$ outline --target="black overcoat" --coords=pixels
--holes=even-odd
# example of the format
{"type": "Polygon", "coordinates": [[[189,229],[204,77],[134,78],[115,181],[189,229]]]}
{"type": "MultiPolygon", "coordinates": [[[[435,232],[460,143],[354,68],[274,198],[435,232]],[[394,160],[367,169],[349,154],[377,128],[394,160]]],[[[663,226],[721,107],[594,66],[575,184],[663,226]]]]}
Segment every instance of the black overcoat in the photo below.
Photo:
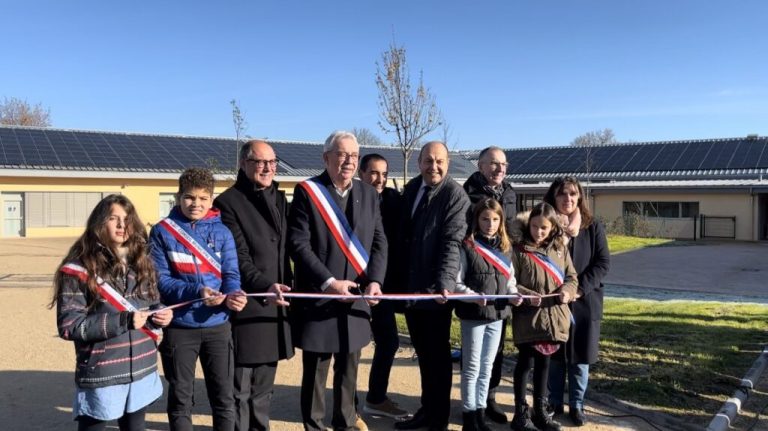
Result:
{"type": "Polygon", "coordinates": [[[569,246],[574,266],[578,274],[579,291],[583,296],[570,304],[574,320],[565,352],[569,355],[570,363],[591,364],[597,362],[598,358],[600,332],[603,309],[603,285],[602,281],[609,271],[610,257],[605,230],[601,223],[595,221],[586,228],[582,228],[578,236],[569,240],[569,246]]]}
{"type": "MultiPolygon", "coordinates": [[[[494,197],[483,188],[488,182],[479,171],[472,174],[466,181],[463,186],[472,204],[468,213],[467,223],[471,230],[472,214],[475,205],[481,200],[488,197],[494,197]]],[[[505,215],[505,225],[507,232],[509,232],[516,217],[517,213],[517,204],[516,193],[509,182],[502,182],[503,191],[499,203],[502,207],[505,215]]]]}
{"type": "MultiPolygon", "coordinates": [[[[286,249],[287,219],[288,206],[284,192],[277,189],[277,182],[272,184],[276,206],[270,210],[261,192],[256,191],[253,184],[241,170],[236,183],[216,198],[214,205],[220,209],[222,221],[232,232],[237,249],[242,291],[249,293],[264,293],[274,283],[292,285],[293,278],[286,249]]],[[[249,297],[246,307],[240,312],[234,314],[231,320],[236,363],[240,365],[267,363],[292,357],[294,353],[287,309],[269,303],[265,300],[249,297]]]]}
{"type": "MultiPolygon", "coordinates": [[[[387,241],[383,229],[379,207],[379,197],[374,187],[357,180],[353,180],[346,211],[351,226],[369,256],[366,277],[359,277],[339,247],[314,204],[310,200],[306,191],[300,185],[296,186],[290,212],[288,240],[290,253],[295,265],[296,291],[320,293],[322,284],[331,277],[356,281],[364,288],[371,280],[383,284],[387,263],[387,241]]],[[[343,302],[336,300],[294,300],[292,305],[294,314],[295,338],[296,345],[302,349],[314,352],[347,353],[357,351],[369,343],[371,339],[370,322],[370,309],[365,301],[343,302]]],[[[331,193],[336,193],[327,171],[314,178],[331,193]]]]}

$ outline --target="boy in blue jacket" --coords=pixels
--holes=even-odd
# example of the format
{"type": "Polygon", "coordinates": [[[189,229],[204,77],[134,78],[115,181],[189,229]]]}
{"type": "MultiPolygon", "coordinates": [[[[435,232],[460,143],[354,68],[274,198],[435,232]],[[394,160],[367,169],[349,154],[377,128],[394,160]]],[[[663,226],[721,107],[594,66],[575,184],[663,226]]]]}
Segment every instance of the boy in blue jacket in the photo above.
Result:
{"type": "Polygon", "coordinates": [[[236,247],[231,233],[221,220],[218,210],[212,208],[214,181],[212,173],[206,169],[189,168],[180,175],[177,203],[168,216],[152,228],[150,235],[151,255],[158,273],[158,287],[164,304],[171,305],[199,300],[175,309],[172,322],[165,330],[160,350],[165,377],[169,384],[167,411],[171,430],[192,430],[191,414],[196,361],[200,358],[213,417],[214,430],[233,430],[235,418],[233,387],[233,364],[229,318],[230,310],[240,311],[246,303],[246,296],[238,295],[240,284],[236,247]]]}

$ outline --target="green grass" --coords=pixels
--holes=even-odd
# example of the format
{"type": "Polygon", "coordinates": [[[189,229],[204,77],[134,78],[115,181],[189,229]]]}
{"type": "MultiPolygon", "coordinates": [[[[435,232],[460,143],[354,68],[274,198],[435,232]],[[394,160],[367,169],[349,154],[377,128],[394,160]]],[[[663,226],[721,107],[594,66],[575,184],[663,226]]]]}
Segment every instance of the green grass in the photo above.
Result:
{"type": "MultiPolygon", "coordinates": [[[[742,378],[768,340],[768,305],[684,301],[661,301],[609,298],[605,300],[599,361],[591,370],[590,389],[627,401],[684,418],[689,422],[704,426],[739,385],[742,378]]],[[[678,245],[675,241],[617,236],[609,236],[609,247],[612,253],[650,246],[678,245]]],[[[451,330],[451,342],[456,346],[460,345],[460,334],[458,320],[454,319],[451,330]]],[[[505,345],[505,353],[510,356],[516,354],[509,335],[505,345]]],[[[398,328],[403,333],[408,333],[403,316],[398,315],[398,328]]]]}
{"type": "Polygon", "coordinates": [[[666,245],[674,242],[675,240],[659,238],[644,238],[619,235],[608,235],[608,241],[609,249],[612,254],[651,246],[666,245]]]}

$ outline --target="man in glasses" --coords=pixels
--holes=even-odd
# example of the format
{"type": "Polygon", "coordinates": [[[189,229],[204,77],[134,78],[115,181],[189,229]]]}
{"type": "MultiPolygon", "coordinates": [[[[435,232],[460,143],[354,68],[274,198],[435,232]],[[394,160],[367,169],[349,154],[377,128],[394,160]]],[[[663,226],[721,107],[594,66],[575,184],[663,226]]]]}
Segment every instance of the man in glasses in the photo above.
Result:
{"type": "Polygon", "coordinates": [[[338,130],[327,137],[323,150],[324,173],[296,185],[289,218],[289,249],[295,265],[296,291],[342,295],[336,298],[296,300],[292,302],[296,345],[302,349],[303,372],[300,401],[304,430],[325,430],[325,387],[330,366],[333,358],[333,410],[331,426],[336,430],[368,429],[358,419],[355,407],[357,373],[361,351],[371,340],[370,307],[376,304],[359,298],[360,294],[380,295],[387,264],[387,243],[380,216],[378,192],[372,186],[355,179],[359,160],[359,146],[354,134],[338,130]]]}
{"type": "Polygon", "coordinates": [[[235,364],[234,384],[236,405],[236,430],[268,430],[270,405],[278,360],[290,358],[294,354],[286,304],[281,296],[282,292],[288,291],[293,279],[286,248],[287,220],[288,207],[285,194],[274,180],[278,163],[274,150],[264,140],[253,140],[243,144],[239,152],[239,169],[236,183],[217,198],[213,204],[221,210],[222,221],[232,232],[236,243],[242,290],[248,293],[274,292],[279,296],[274,300],[266,300],[249,297],[245,309],[233,315],[232,324],[235,364]]]}

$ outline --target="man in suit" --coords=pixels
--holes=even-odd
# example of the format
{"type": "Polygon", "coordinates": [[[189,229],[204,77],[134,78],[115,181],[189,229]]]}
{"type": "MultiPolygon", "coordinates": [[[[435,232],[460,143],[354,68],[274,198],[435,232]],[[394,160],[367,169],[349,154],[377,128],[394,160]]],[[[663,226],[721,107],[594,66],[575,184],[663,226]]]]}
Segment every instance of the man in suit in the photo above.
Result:
{"type": "MultiPolygon", "coordinates": [[[[408,417],[408,411],[401,408],[387,396],[388,383],[395,355],[399,347],[399,337],[395,317],[395,311],[400,302],[390,301],[384,301],[372,309],[371,327],[375,344],[375,349],[368,380],[368,390],[363,408],[364,413],[377,416],[385,416],[397,419],[408,417]]],[[[361,180],[373,186],[378,193],[383,227],[389,244],[394,244],[396,238],[401,196],[397,190],[386,187],[388,176],[388,161],[381,154],[371,153],[361,158],[359,174],[361,180]]],[[[388,266],[388,273],[383,286],[383,291],[388,293],[388,285],[387,280],[391,278],[389,273],[395,266],[388,266]]],[[[398,252],[397,247],[389,247],[388,261],[393,260],[393,254],[398,252]]]]}
{"type": "MultiPolygon", "coordinates": [[[[508,233],[512,223],[515,219],[517,213],[516,202],[516,195],[510,183],[505,180],[507,169],[507,161],[505,153],[500,147],[491,146],[482,150],[479,155],[478,170],[469,177],[463,186],[469,197],[472,205],[468,214],[468,225],[474,205],[481,200],[488,197],[495,199],[504,209],[506,228],[508,233]]],[[[507,422],[506,415],[496,402],[495,397],[496,389],[499,385],[501,380],[501,368],[503,360],[503,349],[508,326],[508,319],[505,319],[502,329],[502,336],[492,370],[485,414],[493,421],[502,424],[507,422]]]]}
{"type": "MultiPolygon", "coordinates": [[[[273,148],[263,140],[252,140],[242,146],[239,153],[239,169],[236,183],[217,198],[213,204],[221,211],[222,222],[232,231],[237,250],[242,290],[248,293],[272,292],[281,295],[292,283],[292,274],[286,250],[287,216],[288,207],[285,194],[273,180],[278,163],[273,148]]],[[[290,358],[294,355],[286,304],[282,299],[268,300],[249,297],[245,308],[233,316],[232,323],[235,363],[234,381],[237,419],[235,429],[239,431],[269,430],[269,412],[278,360],[290,358]]]]}
{"type": "Polygon", "coordinates": [[[335,430],[354,430],[357,419],[355,403],[357,373],[361,349],[370,342],[370,305],[364,300],[354,298],[358,294],[380,295],[387,264],[387,243],[380,216],[378,195],[374,187],[354,179],[359,159],[359,146],[354,135],[343,130],[331,134],[325,142],[323,157],[325,172],[296,186],[289,218],[288,245],[295,264],[296,291],[341,295],[350,299],[310,299],[293,302],[295,333],[295,342],[302,350],[303,373],[301,391],[301,410],[305,430],[324,430],[325,404],[325,387],[330,361],[334,360],[333,394],[334,398],[332,425],[335,430]]]}
{"type": "MultiPolygon", "coordinates": [[[[449,161],[447,148],[443,142],[433,141],[422,147],[418,159],[421,174],[408,182],[404,190],[398,246],[400,256],[397,273],[404,278],[394,285],[403,286],[408,293],[435,293],[446,295],[455,289],[460,256],[460,247],[467,230],[466,216],[470,203],[462,187],[448,176],[449,161]]],[[[426,427],[430,430],[446,431],[450,413],[450,393],[452,382],[452,369],[450,331],[452,309],[449,303],[442,301],[417,301],[406,308],[405,315],[412,342],[418,356],[422,387],[421,406],[412,419],[394,424],[397,429],[418,429],[426,427]]]]}

